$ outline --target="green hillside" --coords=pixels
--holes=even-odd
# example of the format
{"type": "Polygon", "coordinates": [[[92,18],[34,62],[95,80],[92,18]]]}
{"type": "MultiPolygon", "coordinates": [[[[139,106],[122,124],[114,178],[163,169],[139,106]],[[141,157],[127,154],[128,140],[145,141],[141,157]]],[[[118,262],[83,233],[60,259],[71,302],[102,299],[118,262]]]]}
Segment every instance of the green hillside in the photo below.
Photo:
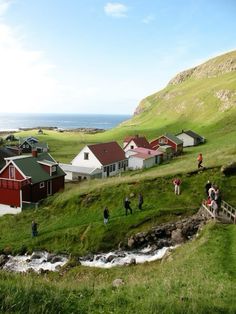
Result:
{"type": "Polygon", "coordinates": [[[21,132],[21,136],[32,135],[49,144],[51,155],[61,162],[70,162],[85,144],[115,140],[122,142],[124,136],[140,133],[151,139],[167,131],[175,133],[190,128],[206,137],[206,144],[195,147],[186,148],[183,154],[164,164],[141,171],[127,171],[120,176],[101,180],[93,180],[76,184],[66,184],[65,191],[49,198],[40,205],[38,210],[26,210],[18,215],[6,215],[0,218],[0,253],[22,253],[45,249],[51,252],[62,252],[71,254],[70,268],[59,272],[40,275],[32,273],[22,275],[0,271],[0,313],[138,313],[236,313],[235,298],[236,225],[226,225],[212,221],[204,227],[197,238],[182,245],[174,251],[167,260],[126,267],[118,267],[111,269],[95,269],[78,265],[75,261],[76,257],[86,254],[116,249],[119,244],[125,244],[130,236],[167,221],[175,221],[196,212],[205,196],[204,186],[208,178],[222,189],[223,199],[236,207],[235,189],[236,185],[236,176],[225,177],[220,171],[220,165],[236,159],[236,51],[213,59],[198,67],[182,72],[172,79],[165,89],[144,99],[139,106],[133,118],[114,129],[94,135],[76,132],[60,133],[46,129],[43,135],[38,135],[37,130],[21,132]],[[196,170],[196,159],[200,150],[203,154],[206,170],[190,175],[189,171],[196,170]],[[172,180],[177,174],[182,179],[181,196],[174,197],[172,180]],[[124,216],[123,200],[128,194],[134,211],[133,215],[124,216]],[[31,239],[30,232],[31,222],[34,218],[39,224],[39,236],[31,239]],[[111,216],[108,226],[103,225],[103,206],[108,206],[111,216]],[[143,212],[137,209],[137,196],[140,191],[144,196],[143,212]],[[112,281],[118,277],[125,282],[120,288],[113,288],[112,281]]]}
{"type": "Polygon", "coordinates": [[[214,129],[214,131],[221,129],[225,124],[231,125],[230,132],[233,127],[233,122],[236,117],[236,50],[224,55],[214,58],[199,66],[189,70],[180,73],[174,78],[170,82],[167,87],[160,91],[143,99],[135,111],[134,117],[120,126],[120,129],[124,129],[129,133],[141,131],[149,135],[149,137],[155,137],[157,132],[161,132],[170,131],[176,133],[184,129],[193,128],[194,130],[208,134],[214,129]]]}

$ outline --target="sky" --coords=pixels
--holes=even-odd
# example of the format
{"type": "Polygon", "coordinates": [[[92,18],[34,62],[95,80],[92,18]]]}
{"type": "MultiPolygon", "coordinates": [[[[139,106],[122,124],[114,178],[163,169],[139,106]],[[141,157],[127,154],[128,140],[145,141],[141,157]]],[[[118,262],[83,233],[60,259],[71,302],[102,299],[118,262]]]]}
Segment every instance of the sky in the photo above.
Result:
{"type": "Polygon", "coordinates": [[[129,0],[125,1],[81,0],[0,0],[0,112],[69,113],[131,114],[143,98],[164,88],[172,77],[182,71],[197,65],[213,57],[236,49],[236,0],[129,0]]]}

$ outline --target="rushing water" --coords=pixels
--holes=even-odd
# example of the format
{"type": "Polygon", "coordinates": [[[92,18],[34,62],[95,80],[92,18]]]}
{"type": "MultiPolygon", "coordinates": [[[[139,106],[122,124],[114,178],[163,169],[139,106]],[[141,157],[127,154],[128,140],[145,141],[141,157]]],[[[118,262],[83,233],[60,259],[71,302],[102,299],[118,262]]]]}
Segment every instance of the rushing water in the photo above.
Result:
{"type": "MultiPolygon", "coordinates": [[[[107,253],[103,253],[95,255],[88,257],[80,258],[81,265],[85,266],[103,268],[110,268],[116,266],[124,266],[132,264],[137,264],[141,263],[154,261],[163,258],[167,251],[174,249],[176,247],[164,247],[158,250],[150,246],[143,249],[132,251],[116,251],[107,253]]],[[[32,270],[36,272],[45,271],[58,271],[62,266],[66,264],[69,260],[67,256],[51,254],[47,252],[43,252],[35,252],[31,255],[8,256],[8,260],[3,267],[4,270],[15,272],[26,272],[32,270]]]]}

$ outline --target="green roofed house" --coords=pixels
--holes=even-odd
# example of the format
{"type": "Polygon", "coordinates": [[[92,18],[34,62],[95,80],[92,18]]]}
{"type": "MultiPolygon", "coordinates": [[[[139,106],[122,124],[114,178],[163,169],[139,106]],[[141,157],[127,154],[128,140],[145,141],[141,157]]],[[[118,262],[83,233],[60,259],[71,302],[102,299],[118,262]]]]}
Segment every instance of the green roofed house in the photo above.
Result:
{"type": "Polygon", "coordinates": [[[174,135],[170,133],[167,133],[150,142],[151,147],[156,150],[157,149],[161,146],[163,145],[167,145],[171,146],[173,151],[173,155],[178,155],[182,153],[183,149],[183,141],[174,135]]]}
{"type": "Polygon", "coordinates": [[[64,180],[65,174],[57,162],[53,159],[51,155],[47,153],[38,153],[35,149],[30,156],[18,156],[5,158],[6,164],[0,171],[0,216],[7,213],[15,214],[16,213],[21,212],[23,206],[27,204],[36,204],[41,200],[59,191],[64,189],[64,180]]]}
{"type": "Polygon", "coordinates": [[[20,138],[19,141],[19,147],[21,152],[24,153],[30,153],[33,151],[31,150],[36,150],[40,153],[41,152],[48,152],[49,149],[47,143],[42,142],[38,142],[37,138],[29,137],[27,138],[20,138]]]}

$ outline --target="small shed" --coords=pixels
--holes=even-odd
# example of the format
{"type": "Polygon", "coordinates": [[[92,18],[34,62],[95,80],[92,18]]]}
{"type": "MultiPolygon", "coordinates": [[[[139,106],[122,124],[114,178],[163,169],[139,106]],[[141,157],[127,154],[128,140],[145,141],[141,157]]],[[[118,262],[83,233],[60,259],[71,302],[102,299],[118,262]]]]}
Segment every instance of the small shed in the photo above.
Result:
{"type": "Polygon", "coordinates": [[[182,130],[183,131],[179,133],[175,136],[177,137],[181,140],[183,141],[183,147],[189,147],[198,145],[205,142],[205,138],[198,134],[190,130],[186,131],[182,130]]]}

